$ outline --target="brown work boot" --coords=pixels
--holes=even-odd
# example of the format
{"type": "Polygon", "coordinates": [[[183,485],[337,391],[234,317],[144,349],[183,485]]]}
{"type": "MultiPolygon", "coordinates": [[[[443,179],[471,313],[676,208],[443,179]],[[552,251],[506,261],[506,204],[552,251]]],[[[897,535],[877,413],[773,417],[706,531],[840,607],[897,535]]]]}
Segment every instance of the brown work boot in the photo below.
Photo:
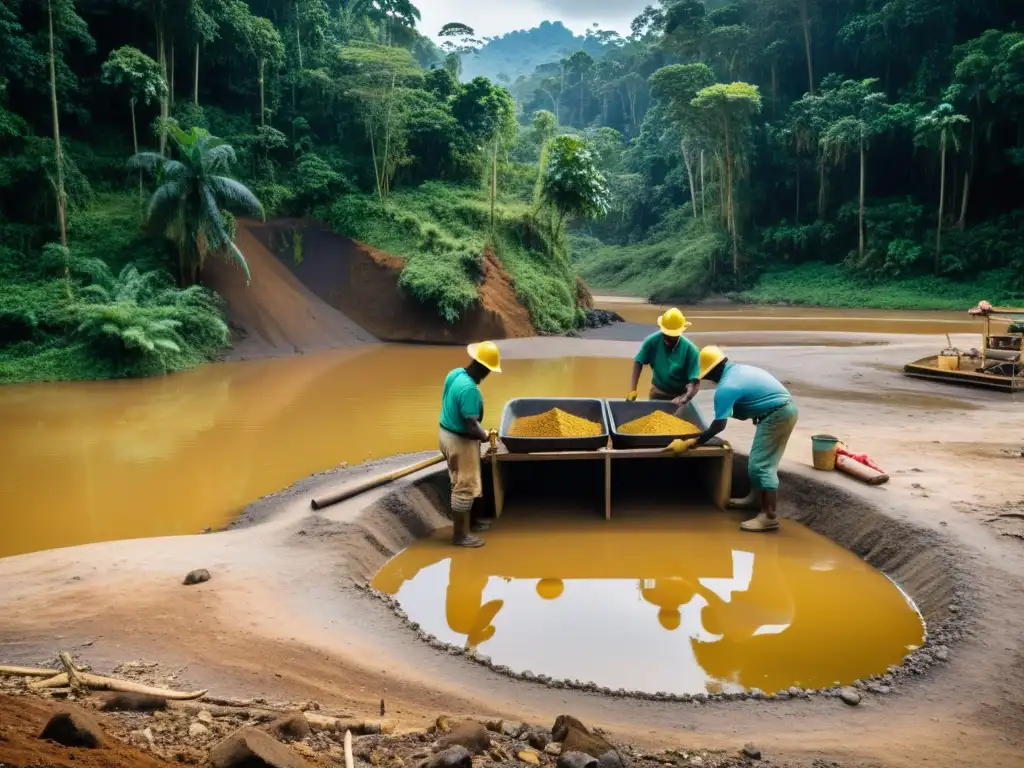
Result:
{"type": "Polygon", "coordinates": [[[464,536],[453,538],[453,546],[469,548],[478,548],[484,546],[484,541],[478,537],[470,535],[464,535],[464,536]]]}

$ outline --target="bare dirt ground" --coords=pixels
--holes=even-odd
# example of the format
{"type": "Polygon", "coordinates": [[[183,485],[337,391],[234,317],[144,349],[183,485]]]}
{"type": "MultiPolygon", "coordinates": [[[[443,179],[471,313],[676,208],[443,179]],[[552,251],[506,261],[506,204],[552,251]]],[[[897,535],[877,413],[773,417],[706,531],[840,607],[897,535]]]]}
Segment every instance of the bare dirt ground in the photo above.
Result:
{"type": "MultiPolygon", "coordinates": [[[[352,586],[353,557],[338,532],[386,494],[381,489],[317,514],[309,511],[310,494],[409,461],[409,456],[313,477],[250,507],[251,524],[209,535],[106,543],[0,559],[0,662],[41,665],[61,650],[74,651],[103,673],[130,659],[146,659],[173,673],[175,688],[209,688],[218,695],[317,702],[364,717],[378,713],[382,697],[400,729],[424,728],[439,714],[508,718],[544,725],[565,711],[643,749],[720,749],[734,752],[750,741],[781,765],[808,765],[824,760],[847,766],[1021,766],[1024,730],[1024,542],[1013,535],[1022,503],[1024,415],[1019,397],[917,382],[899,377],[899,365],[933,352],[935,344],[911,336],[843,337],[842,342],[885,341],[871,346],[745,347],[716,335],[735,360],[765,366],[794,389],[801,418],[783,466],[796,477],[826,481],[886,516],[940,536],[969,577],[972,597],[963,640],[950,647],[950,660],[884,696],[870,696],[853,709],[834,699],[686,704],[613,698],[515,681],[426,645],[403,629],[391,611],[352,586]],[[886,468],[893,480],[878,489],[810,470],[810,437],[820,431],[836,434],[886,468]],[[213,580],[191,588],[180,585],[185,572],[208,567],[213,580]]],[[[501,343],[509,367],[520,357],[583,355],[632,356],[636,342],[594,339],[521,339],[501,343]]],[[[753,428],[733,422],[725,435],[741,453],[749,444],[753,428]]],[[[688,757],[669,760],[676,765],[702,765],[688,757]]],[[[969,348],[974,339],[953,337],[954,344],[969,348]]],[[[707,405],[711,392],[702,392],[698,402],[707,405]]],[[[375,532],[384,541],[393,532],[375,532]]]]}

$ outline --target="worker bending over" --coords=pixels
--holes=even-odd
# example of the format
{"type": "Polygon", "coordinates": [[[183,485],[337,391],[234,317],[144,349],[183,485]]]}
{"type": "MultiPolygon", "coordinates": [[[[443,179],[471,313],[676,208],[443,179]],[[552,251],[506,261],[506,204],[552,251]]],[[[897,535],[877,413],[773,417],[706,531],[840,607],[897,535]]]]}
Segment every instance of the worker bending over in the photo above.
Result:
{"type": "Polygon", "coordinates": [[[446,460],[451,482],[451,506],[453,526],[453,545],[465,547],[481,547],[484,542],[479,538],[470,534],[470,514],[475,499],[482,496],[482,486],[479,444],[489,440],[489,435],[481,426],[484,402],[478,385],[492,372],[501,373],[499,350],[493,342],[486,341],[479,344],[471,344],[466,348],[472,360],[468,366],[451,370],[444,382],[440,419],[439,448],[446,460]]]}
{"type": "Polygon", "coordinates": [[[658,318],[658,324],[660,331],[650,335],[643,342],[634,362],[628,400],[636,400],[638,384],[643,366],[650,366],[652,371],[652,386],[649,396],[651,400],[670,400],[677,406],[685,405],[697,394],[700,385],[698,348],[683,336],[683,332],[691,325],[677,308],[671,308],[658,318]]]}
{"type": "Polygon", "coordinates": [[[696,445],[701,445],[725,430],[729,416],[741,420],[750,419],[757,426],[748,461],[748,472],[751,484],[751,497],[760,496],[760,512],[756,517],[741,524],[742,530],[754,532],[772,531],[778,529],[777,506],[779,481],[778,468],[798,417],[797,409],[788,390],[768,372],[756,367],[732,363],[718,346],[707,346],[700,351],[700,378],[715,382],[714,421],[697,439],[696,445]]]}

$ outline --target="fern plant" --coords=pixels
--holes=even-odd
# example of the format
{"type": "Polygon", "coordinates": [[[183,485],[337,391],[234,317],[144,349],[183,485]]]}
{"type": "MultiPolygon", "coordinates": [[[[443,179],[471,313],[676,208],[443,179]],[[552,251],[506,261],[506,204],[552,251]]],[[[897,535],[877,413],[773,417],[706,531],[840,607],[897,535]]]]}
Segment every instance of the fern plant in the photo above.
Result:
{"type": "Polygon", "coordinates": [[[228,342],[228,328],[220,316],[215,297],[199,285],[178,291],[167,274],[155,271],[142,273],[130,263],[115,277],[105,264],[92,264],[93,283],[80,290],[75,309],[78,320],[77,334],[93,347],[96,353],[114,358],[138,371],[155,368],[167,372],[183,354],[208,358],[228,342]]]}

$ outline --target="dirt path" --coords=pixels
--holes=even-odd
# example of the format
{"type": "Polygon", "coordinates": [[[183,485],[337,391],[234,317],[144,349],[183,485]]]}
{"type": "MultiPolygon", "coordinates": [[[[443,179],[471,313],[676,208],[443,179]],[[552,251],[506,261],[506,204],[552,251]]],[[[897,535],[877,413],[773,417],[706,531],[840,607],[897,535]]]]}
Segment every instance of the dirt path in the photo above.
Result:
{"type": "MultiPolygon", "coordinates": [[[[1024,734],[1024,542],[1001,533],[995,513],[1021,501],[1022,460],[1014,455],[1024,441],[1021,402],[999,394],[928,385],[894,375],[900,363],[922,356],[935,345],[905,337],[885,337],[883,346],[730,348],[735,359],[766,366],[794,389],[801,419],[787,454],[786,470],[822,481],[808,467],[810,434],[832,432],[888,469],[893,481],[875,490],[836,475],[826,478],[853,497],[871,503],[888,516],[936,532],[954,549],[972,584],[971,631],[951,651],[951,660],[885,697],[871,697],[855,709],[827,699],[699,705],[616,699],[518,682],[430,648],[403,630],[385,607],[349,586],[352,561],[359,554],[345,548],[337,526],[350,524],[383,493],[373,493],[314,516],[307,506],[311,492],[404,461],[398,460],[312,477],[250,509],[258,524],[211,535],[107,543],[0,559],[4,620],[0,632],[0,660],[39,664],[61,649],[78,650],[101,672],[126,659],[145,658],[177,672],[179,685],[209,687],[219,694],[294,699],[315,698],[325,705],[369,715],[384,697],[401,727],[425,724],[439,713],[509,716],[543,724],[564,710],[630,741],[651,746],[736,748],[753,740],[771,757],[806,763],[823,758],[851,766],[1019,766],[1024,734]],[[214,580],[191,589],[179,585],[184,572],[199,567],[210,568],[214,580]]],[[[595,354],[627,357],[636,350],[633,342],[530,338],[502,343],[509,366],[519,357],[595,354]]],[[[726,437],[743,452],[753,432],[746,425],[731,425],[726,437]]]]}

